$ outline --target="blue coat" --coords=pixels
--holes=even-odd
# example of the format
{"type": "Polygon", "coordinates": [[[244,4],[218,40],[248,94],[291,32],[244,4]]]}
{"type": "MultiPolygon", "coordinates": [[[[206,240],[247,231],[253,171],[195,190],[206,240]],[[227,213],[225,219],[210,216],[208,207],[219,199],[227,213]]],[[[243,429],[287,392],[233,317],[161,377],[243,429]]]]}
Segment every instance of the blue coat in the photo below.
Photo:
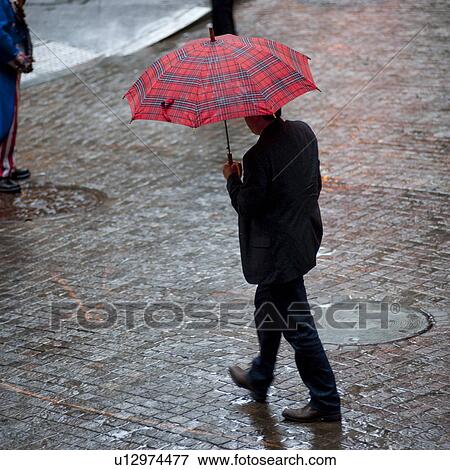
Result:
{"type": "Polygon", "coordinates": [[[16,84],[17,72],[6,64],[15,58],[19,51],[18,46],[22,41],[21,31],[16,26],[16,16],[9,0],[0,0],[0,141],[2,141],[8,133],[12,124],[14,112],[14,104],[16,84]]]}

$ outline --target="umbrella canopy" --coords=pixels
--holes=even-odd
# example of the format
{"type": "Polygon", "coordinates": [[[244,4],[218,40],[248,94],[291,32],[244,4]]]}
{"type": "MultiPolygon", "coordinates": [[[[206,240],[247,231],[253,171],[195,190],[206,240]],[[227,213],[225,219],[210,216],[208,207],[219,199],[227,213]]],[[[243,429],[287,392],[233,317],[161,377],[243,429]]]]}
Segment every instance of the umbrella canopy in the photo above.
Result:
{"type": "Polygon", "coordinates": [[[185,46],[164,56],[151,65],[134,84],[126,94],[132,113],[132,120],[140,119],[165,121],[184,125],[194,128],[219,121],[248,116],[273,114],[284,105],[295,98],[309,91],[318,89],[313,80],[308,61],[308,57],[280,43],[265,39],[226,35],[215,38],[213,32],[210,38],[204,38],[188,42],[185,46]]]}

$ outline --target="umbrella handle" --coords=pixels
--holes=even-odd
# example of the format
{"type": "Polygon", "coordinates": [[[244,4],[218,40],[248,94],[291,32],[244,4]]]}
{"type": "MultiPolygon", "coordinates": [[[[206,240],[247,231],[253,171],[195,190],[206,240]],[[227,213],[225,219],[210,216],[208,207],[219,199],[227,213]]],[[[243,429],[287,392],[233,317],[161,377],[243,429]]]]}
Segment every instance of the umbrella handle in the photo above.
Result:
{"type": "Polygon", "coordinates": [[[227,153],[228,163],[229,165],[233,164],[233,158],[231,153],[227,153]]]}

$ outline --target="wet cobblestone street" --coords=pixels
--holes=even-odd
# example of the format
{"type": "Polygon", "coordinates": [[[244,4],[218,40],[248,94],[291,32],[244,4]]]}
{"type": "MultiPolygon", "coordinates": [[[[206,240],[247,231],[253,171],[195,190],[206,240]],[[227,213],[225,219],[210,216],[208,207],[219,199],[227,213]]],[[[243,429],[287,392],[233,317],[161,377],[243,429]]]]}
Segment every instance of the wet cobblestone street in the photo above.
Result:
{"type": "MultiPolygon", "coordinates": [[[[324,187],[320,200],[325,233],[317,267],[304,277],[310,301],[321,305],[350,298],[383,301],[425,313],[426,323],[420,335],[391,342],[376,341],[366,345],[325,343],[343,399],[343,424],[292,425],[281,419],[283,407],[303,404],[307,397],[288,345],[283,342],[268,405],[255,404],[228,378],[227,367],[235,363],[245,366],[257,352],[256,334],[251,324],[254,287],[246,284],[241,272],[236,216],[230,205],[221,170],[226,154],[223,126],[218,124],[194,130],[159,122],[134,122],[128,129],[130,111],[122,95],[152,60],[191,39],[205,35],[205,20],[155,46],[126,57],[111,58],[71,76],[23,89],[17,162],[31,169],[33,178],[17,201],[0,195],[0,254],[3,267],[0,278],[0,448],[67,449],[88,448],[253,449],[450,449],[448,252],[449,158],[447,1],[345,1],[252,0],[238,2],[235,14],[239,34],[276,39],[312,57],[311,70],[322,93],[309,93],[284,107],[285,118],[306,120],[318,135],[324,187]],[[168,326],[150,327],[148,305],[159,302],[168,326]],[[56,187],[74,189],[58,199],[51,189],[56,187]],[[106,317],[113,323],[107,328],[93,328],[106,317]],[[179,321],[183,308],[189,321],[179,321]],[[45,202],[46,187],[52,196],[45,202]]],[[[237,160],[255,140],[242,121],[229,122],[233,154],[237,160]]]]}

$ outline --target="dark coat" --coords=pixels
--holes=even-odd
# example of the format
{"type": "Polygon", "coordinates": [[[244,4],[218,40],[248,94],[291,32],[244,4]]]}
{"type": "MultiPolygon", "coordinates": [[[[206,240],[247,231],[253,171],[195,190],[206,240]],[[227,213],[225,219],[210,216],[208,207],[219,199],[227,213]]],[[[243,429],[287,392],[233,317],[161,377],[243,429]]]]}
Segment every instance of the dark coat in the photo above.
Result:
{"type": "Polygon", "coordinates": [[[316,265],[316,256],[322,240],[323,230],[318,200],[321,189],[321,179],[317,140],[312,130],[306,123],[276,120],[262,131],[258,141],[243,157],[244,182],[235,174],[231,175],[227,182],[227,187],[233,206],[239,214],[239,234],[242,264],[245,278],[251,284],[285,283],[303,275],[316,265]]]}

